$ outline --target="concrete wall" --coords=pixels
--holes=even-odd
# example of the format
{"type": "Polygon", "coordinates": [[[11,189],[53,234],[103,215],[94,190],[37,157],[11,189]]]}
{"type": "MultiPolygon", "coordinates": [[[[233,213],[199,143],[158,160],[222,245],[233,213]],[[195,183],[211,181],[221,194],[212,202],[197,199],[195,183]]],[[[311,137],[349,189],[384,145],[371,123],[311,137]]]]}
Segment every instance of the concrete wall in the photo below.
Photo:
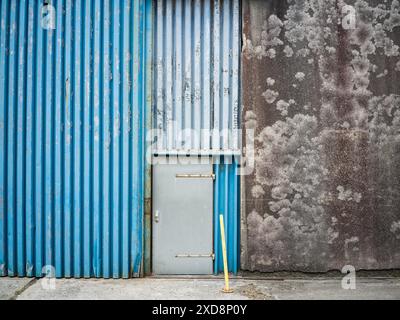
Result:
{"type": "MultiPolygon", "coordinates": [[[[243,5],[243,28],[242,91],[244,108],[243,123],[247,133],[255,129],[255,168],[253,173],[242,178],[245,199],[243,204],[242,269],[254,271],[271,271],[290,270],[320,272],[341,268],[349,263],[357,269],[387,269],[400,267],[400,8],[398,0],[378,1],[346,1],[355,8],[355,27],[342,13],[345,2],[338,0],[272,0],[266,1],[244,0],[243,5]]],[[[249,139],[245,150],[251,150],[249,139]]]]}

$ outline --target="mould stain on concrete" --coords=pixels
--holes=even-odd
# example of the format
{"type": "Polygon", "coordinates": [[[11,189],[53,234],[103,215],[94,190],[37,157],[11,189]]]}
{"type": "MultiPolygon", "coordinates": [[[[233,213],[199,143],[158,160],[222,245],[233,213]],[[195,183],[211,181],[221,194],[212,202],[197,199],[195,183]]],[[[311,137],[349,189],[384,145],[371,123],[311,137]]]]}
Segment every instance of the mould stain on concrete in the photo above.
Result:
{"type": "Polygon", "coordinates": [[[244,178],[246,201],[245,206],[246,216],[245,222],[246,235],[242,265],[244,269],[255,271],[295,270],[316,272],[342,268],[345,264],[352,264],[358,269],[387,269],[400,267],[400,223],[400,166],[400,76],[396,69],[399,63],[400,28],[399,1],[395,0],[376,5],[374,1],[352,1],[358,17],[355,29],[348,30],[341,26],[343,1],[330,0],[324,1],[301,0],[264,2],[248,0],[243,5],[243,96],[245,120],[245,129],[256,129],[255,173],[244,178]]]}

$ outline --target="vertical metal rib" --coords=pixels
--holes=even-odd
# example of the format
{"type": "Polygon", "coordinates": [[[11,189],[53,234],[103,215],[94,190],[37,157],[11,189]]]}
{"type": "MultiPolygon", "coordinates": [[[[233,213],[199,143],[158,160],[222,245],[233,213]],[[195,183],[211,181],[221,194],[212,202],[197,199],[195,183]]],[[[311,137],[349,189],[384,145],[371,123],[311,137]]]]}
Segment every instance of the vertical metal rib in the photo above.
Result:
{"type": "Polygon", "coordinates": [[[0,276],[43,276],[44,266],[58,277],[128,277],[139,274],[142,254],[143,187],[144,155],[143,145],[144,105],[143,93],[146,79],[145,40],[150,36],[151,28],[146,29],[146,20],[151,14],[151,0],[126,1],[96,0],[87,1],[55,0],[51,2],[55,10],[55,29],[45,27],[43,16],[53,12],[44,10],[41,2],[32,0],[13,0],[0,3],[0,276]]]}
{"type": "Polygon", "coordinates": [[[238,142],[239,96],[240,13],[238,0],[191,1],[185,0],[167,1],[157,0],[155,48],[155,105],[154,128],[158,129],[156,152],[174,153],[181,151],[189,151],[211,153],[216,151],[225,153],[238,152],[240,147],[238,142]]]}

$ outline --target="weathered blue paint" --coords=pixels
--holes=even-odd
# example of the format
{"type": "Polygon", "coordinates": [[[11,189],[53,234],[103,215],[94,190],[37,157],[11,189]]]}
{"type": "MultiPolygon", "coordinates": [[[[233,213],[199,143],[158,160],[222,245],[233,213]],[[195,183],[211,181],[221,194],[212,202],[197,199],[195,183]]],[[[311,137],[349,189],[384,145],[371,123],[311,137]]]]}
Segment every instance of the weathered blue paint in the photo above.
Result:
{"type": "Polygon", "coordinates": [[[188,153],[217,154],[240,154],[239,137],[238,133],[240,112],[239,103],[240,41],[240,11],[239,0],[216,0],[210,1],[192,0],[156,0],[155,5],[154,44],[154,95],[153,128],[157,130],[154,152],[158,154],[184,154],[188,153]]]}
{"type": "Polygon", "coordinates": [[[221,157],[220,162],[214,165],[214,171],[216,175],[214,193],[214,254],[215,252],[214,269],[215,273],[223,272],[223,265],[222,248],[220,234],[220,228],[219,215],[222,214],[224,218],[227,247],[228,266],[229,272],[237,273],[239,268],[240,246],[239,247],[240,223],[240,177],[238,174],[239,167],[236,159],[221,157]]]}
{"type": "Polygon", "coordinates": [[[94,0],[88,1],[56,0],[50,1],[56,10],[55,30],[42,29],[41,0],[9,0],[0,3],[0,276],[18,276],[41,277],[44,266],[53,266],[57,277],[125,277],[138,276],[141,271],[143,244],[144,161],[145,95],[146,69],[151,31],[146,19],[150,17],[152,4],[150,0],[128,1],[94,0]]]}

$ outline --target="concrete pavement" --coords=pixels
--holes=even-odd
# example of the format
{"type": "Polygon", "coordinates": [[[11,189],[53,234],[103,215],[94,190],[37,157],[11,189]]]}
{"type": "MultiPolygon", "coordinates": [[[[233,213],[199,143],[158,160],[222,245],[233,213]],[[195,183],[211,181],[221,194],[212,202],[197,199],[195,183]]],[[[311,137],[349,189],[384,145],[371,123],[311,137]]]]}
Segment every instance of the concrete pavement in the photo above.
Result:
{"type": "Polygon", "coordinates": [[[223,279],[219,277],[203,278],[151,278],[123,280],[69,279],[57,280],[53,283],[36,280],[0,278],[0,299],[42,300],[47,299],[51,300],[112,299],[156,299],[177,300],[181,299],[200,300],[228,300],[232,299],[278,300],[351,299],[400,299],[400,278],[362,278],[357,279],[355,290],[343,290],[341,284],[341,278],[315,278],[279,280],[273,279],[250,279],[236,278],[231,281],[231,286],[235,289],[233,294],[225,294],[221,292],[223,285],[223,279]]]}
{"type": "Polygon", "coordinates": [[[30,284],[34,282],[34,280],[33,279],[21,278],[0,278],[0,300],[7,300],[14,299],[27,288],[30,284]]]}

